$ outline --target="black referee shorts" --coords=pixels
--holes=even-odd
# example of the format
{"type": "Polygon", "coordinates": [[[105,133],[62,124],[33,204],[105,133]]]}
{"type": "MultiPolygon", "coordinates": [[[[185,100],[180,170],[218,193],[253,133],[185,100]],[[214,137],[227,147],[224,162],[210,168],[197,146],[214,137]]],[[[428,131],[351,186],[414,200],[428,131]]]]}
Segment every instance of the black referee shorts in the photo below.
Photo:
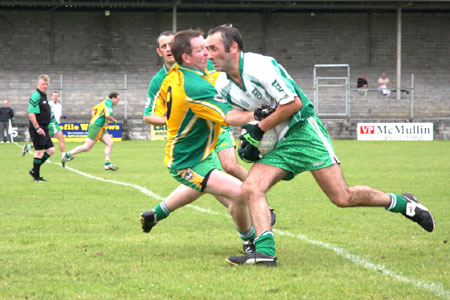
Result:
{"type": "Polygon", "coordinates": [[[32,142],[35,150],[45,150],[54,147],[54,145],[52,141],[50,136],[48,127],[40,125],[40,126],[45,132],[45,136],[41,135],[38,134],[33,126],[29,126],[29,131],[32,142]]]}

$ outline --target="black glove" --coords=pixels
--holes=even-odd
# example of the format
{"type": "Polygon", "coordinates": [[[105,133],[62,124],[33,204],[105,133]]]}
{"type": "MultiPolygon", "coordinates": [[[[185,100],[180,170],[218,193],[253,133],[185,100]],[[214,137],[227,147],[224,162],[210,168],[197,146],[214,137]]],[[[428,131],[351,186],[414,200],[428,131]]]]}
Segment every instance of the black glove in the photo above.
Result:
{"type": "Polygon", "coordinates": [[[251,163],[258,161],[260,158],[259,154],[260,154],[259,150],[255,147],[247,142],[248,141],[243,141],[239,150],[238,149],[238,154],[239,156],[244,162],[251,163]]]}
{"type": "Polygon", "coordinates": [[[255,120],[260,121],[264,119],[274,112],[277,109],[269,107],[267,104],[263,104],[257,108],[254,112],[254,116],[255,120]]]}
{"type": "Polygon", "coordinates": [[[261,140],[265,132],[256,124],[246,124],[242,126],[247,132],[238,137],[242,142],[240,148],[238,152],[239,157],[246,162],[254,162],[260,159],[259,152],[258,148],[261,140]]]}

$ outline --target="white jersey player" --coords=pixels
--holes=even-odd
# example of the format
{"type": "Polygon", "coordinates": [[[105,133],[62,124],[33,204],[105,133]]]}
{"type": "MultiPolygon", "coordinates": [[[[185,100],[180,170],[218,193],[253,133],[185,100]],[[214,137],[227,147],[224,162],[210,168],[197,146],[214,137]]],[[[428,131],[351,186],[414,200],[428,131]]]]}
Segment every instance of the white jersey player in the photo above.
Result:
{"type": "Polygon", "coordinates": [[[226,260],[232,265],[253,264],[276,265],[277,258],[267,201],[265,195],[268,189],[283,179],[291,179],[296,175],[309,170],[321,189],[334,204],[340,207],[365,206],[383,207],[393,212],[398,212],[430,232],[434,230],[434,220],[428,209],[419,203],[411,193],[398,194],[386,193],[363,185],[355,186],[347,186],[327,132],[319,118],[315,115],[312,103],[282,67],[271,57],[250,53],[243,53],[243,41],[239,30],[231,26],[222,25],[209,31],[207,41],[208,57],[213,63],[216,70],[224,72],[216,82],[216,88],[221,96],[234,106],[242,110],[254,110],[262,104],[267,104],[277,109],[257,124],[245,124],[246,133],[240,137],[243,141],[238,152],[242,159],[255,162],[241,188],[246,198],[257,237],[255,241],[255,252],[241,256],[230,257],[226,260]],[[272,151],[260,158],[258,147],[265,132],[275,127],[281,128],[280,139],[272,151]]]}

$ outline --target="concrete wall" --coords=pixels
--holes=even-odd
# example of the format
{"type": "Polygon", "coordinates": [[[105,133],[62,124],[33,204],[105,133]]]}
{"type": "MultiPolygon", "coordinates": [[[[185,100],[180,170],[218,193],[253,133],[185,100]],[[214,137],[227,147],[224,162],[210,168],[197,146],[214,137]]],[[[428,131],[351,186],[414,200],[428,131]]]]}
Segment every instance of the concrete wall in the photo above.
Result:
{"type": "MultiPolygon", "coordinates": [[[[4,10],[0,15],[0,38],[2,45],[0,52],[0,67],[8,69],[26,69],[33,66],[81,67],[85,69],[101,70],[105,68],[111,71],[128,69],[143,71],[159,66],[159,61],[154,51],[154,41],[160,31],[171,29],[172,17],[170,13],[135,12],[113,12],[108,18],[101,12],[70,12],[14,11],[4,10]]],[[[293,72],[301,67],[311,67],[316,63],[348,63],[356,67],[378,67],[390,69],[395,66],[396,56],[396,14],[338,13],[319,13],[314,16],[304,13],[274,13],[265,15],[257,13],[178,13],[178,29],[196,28],[206,31],[211,28],[224,23],[232,23],[241,30],[245,40],[245,51],[264,52],[277,58],[279,62],[293,72]]],[[[428,13],[412,14],[404,13],[402,18],[403,30],[402,49],[404,67],[450,67],[450,21],[449,14],[434,14],[428,13]]]]}
{"type": "MultiPolygon", "coordinates": [[[[162,65],[155,51],[155,40],[159,32],[172,29],[172,15],[168,13],[138,12],[112,12],[108,18],[101,12],[59,12],[2,10],[0,17],[0,100],[7,99],[15,110],[18,121],[25,121],[29,97],[35,88],[37,76],[42,73],[48,73],[52,78],[50,90],[61,89],[64,111],[68,116],[68,121],[84,121],[89,119],[90,107],[104,99],[109,92],[118,90],[122,95],[122,101],[114,111],[118,119],[140,119],[143,111],[149,81],[162,65]]],[[[313,99],[313,66],[318,63],[351,64],[351,88],[355,87],[357,77],[363,72],[367,73],[370,88],[376,88],[376,80],[384,70],[391,79],[392,87],[396,86],[395,64],[396,60],[396,14],[338,13],[318,13],[314,16],[304,13],[178,13],[178,29],[197,28],[205,31],[220,24],[232,23],[242,31],[246,51],[258,52],[275,57],[288,71],[306,93],[313,99]]],[[[403,28],[402,87],[411,88],[411,73],[415,76],[414,104],[410,94],[403,93],[400,101],[396,100],[395,93],[389,97],[382,97],[374,89],[366,96],[360,96],[354,89],[350,93],[350,104],[351,118],[365,119],[390,118],[411,118],[411,110],[414,118],[450,118],[450,14],[424,13],[404,13],[402,19],[403,28]]],[[[332,110],[342,108],[333,106],[340,101],[336,91],[330,90],[325,103],[332,110]]],[[[342,70],[336,71],[327,70],[323,75],[342,75],[342,70]]]]}

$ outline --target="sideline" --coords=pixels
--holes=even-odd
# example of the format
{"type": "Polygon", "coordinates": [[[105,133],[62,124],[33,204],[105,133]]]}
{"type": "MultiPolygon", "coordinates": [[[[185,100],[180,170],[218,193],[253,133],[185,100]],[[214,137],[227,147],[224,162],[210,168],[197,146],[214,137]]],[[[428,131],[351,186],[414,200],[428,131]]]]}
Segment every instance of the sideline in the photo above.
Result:
{"type": "MultiPolygon", "coordinates": [[[[425,289],[441,297],[450,299],[450,290],[447,290],[440,284],[424,282],[402,275],[388,269],[384,265],[373,263],[359,256],[352,254],[344,249],[328,243],[312,239],[302,234],[295,234],[287,231],[283,231],[276,229],[272,229],[275,233],[280,235],[294,238],[310,244],[330,250],[350,261],[367,269],[379,272],[398,281],[409,284],[416,286],[414,287],[425,289]]],[[[65,169],[86,177],[92,179],[133,188],[152,198],[162,201],[165,199],[144,187],[138,185],[102,178],[77,170],[66,165],[65,169]]],[[[205,209],[195,205],[189,204],[186,206],[198,211],[205,213],[227,217],[231,217],[227,214],[219,213],[209,209],[205,209]]],[[[60,163],[52,162],[49,158],[46,162],[62,166],[60,163]]],[[[22,150],[23,145],[13,142],[22,150]]],[[[28,152],[31,154],[34,152],[30,151],[28,152]]]]}

